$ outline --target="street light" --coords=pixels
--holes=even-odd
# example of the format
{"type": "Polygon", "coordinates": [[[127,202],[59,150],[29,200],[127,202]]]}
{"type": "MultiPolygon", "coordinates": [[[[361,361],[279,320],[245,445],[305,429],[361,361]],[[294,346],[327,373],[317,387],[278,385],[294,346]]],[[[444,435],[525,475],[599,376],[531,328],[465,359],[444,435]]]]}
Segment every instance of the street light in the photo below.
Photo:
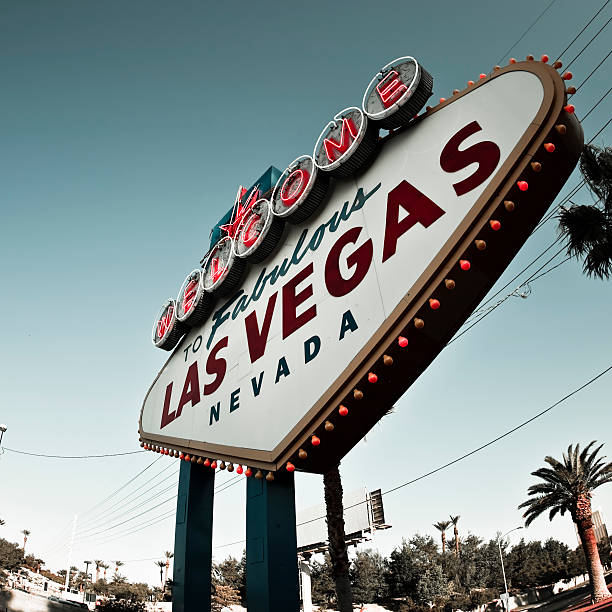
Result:
{"type": "Polygon", "coordinates": [[[509,596],[507,583],[504,565],[502,552],[501,545],[501,541],[509,534],[517,530],[523,529],[523,526],[519,526],[510,530],[501,536],[498,540],[498,545],[503,576],[504,582],[505,591],[504,595],[505,603],[505,607],[506,611],[508,610],[509,596]]]}

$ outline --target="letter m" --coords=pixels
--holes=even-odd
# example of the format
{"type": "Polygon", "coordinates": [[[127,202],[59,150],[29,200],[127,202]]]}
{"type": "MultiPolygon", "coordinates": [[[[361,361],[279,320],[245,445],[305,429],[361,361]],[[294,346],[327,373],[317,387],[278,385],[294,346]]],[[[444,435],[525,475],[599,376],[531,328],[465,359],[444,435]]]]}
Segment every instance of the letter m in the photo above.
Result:
{"type": "Polygon", "coordinates": [[[352,119],[350,118],[342,118],[342,128],[340,141],[339,143],[330,138],[324,139],[324,144],[326,155],[330,162],[332,162],[345,153],[357,136],[358,131],[352,119]]]}

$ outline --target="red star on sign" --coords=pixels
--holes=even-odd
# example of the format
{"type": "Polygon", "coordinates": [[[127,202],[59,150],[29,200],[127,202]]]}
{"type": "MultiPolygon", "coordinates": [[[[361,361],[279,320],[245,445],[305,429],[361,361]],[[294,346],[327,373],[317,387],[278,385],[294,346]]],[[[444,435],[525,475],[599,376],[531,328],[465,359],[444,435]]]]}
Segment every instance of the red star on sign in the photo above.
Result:
{"type": "Polygon", "coordinates": [[[241,223],[248,214],[259,197],[259,191],[258,186],[253,189],[247,201],[243,204],[242,199],[248,191],[242,186],[240,186],[237,193],[235,203],[233,209],[230,223],[220,226],[221,230],[226,232],[230,238],[234,238],[241,223]]]}

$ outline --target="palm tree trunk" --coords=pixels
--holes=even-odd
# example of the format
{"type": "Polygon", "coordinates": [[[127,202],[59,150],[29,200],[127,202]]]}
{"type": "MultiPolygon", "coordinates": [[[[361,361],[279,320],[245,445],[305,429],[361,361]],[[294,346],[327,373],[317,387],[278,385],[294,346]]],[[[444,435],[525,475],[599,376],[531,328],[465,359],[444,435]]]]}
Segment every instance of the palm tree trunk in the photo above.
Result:
{"type": "Polygon", "coordinates": [[[455,546],[455,553],[456,557],[459,557],[459,545],[458,530],[456,525],[454,526],[455,546]]]}
{"type": "Polygon", "coordinates": [[[592,516],[589,508],[588,515],[577,520],[576,523],[586,560],[590,582],[592,599],[594,603],[599,602],[612,596],[606,584],[597,546],[597,542],[593,527],[592,516]]]}
{"type": "Polygon", "coordinates": [[[167,579],[169,568],[169,559],[167,559],[166,562],[165,567],[165,571],[163,584],[165,585],[167,583],[167,579]]]}
{"type": "Polygon", "coordinates": [[[325,496],[330,556],[339,612],[352,612],[352,591],[349,576],[349,563],[345,537],[342,498],[343,492],[338,465],[324,473],[324,492],[325,496]]]}
{"type": "Polygon", "coordinates": [[[441,534],[442,544],[442,554],[445,554],[446,538],[445,532],[443,530],[441,534]]]}

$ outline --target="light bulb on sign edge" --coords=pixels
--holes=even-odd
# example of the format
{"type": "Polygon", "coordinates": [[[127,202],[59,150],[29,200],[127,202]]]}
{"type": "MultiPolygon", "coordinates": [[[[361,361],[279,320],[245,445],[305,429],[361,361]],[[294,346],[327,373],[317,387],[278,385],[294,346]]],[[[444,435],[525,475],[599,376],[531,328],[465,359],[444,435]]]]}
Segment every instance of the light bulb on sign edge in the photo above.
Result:
{"type": "Polygon", "coordinates": [[[577,90],[576,87],[572,86],[570,86],[566,88],[566,93],[570,95],[574,95],[575,94],[577,90]]]}
{"type": "Polygon", "coordinates": [[[394,362],[392,357],[388,355],[384,354],[386,355],[383,355],[383,364],[387,367],[388,367],[392,366],[394,362]]]}
{"type": "Polygon", "coordinates": [[[547,54],[543,54],[541,57],[541,61],[544,63],[547,63],[549,60],[549,56],[547,54]]]}
{"type": "Polygon", "coordinates": [[[486,249],[486,245],[487,246],[485,241],[480,239],[476,239],[478,240],[475,240],[475,245],[478,250],[482,251],[486,249]]]}
{"type": "Polygon", "coordinates": [[[217,463],[215,459],[211,464],[210,466],[212,469],[216,469],[217,467],[217,463]]]}
{"type": "Polygon", "coordinates": [[[479,78],[482,79],[486,78],[488,76],[484,73],[480,73],[479,78]]]}
{"type": "Polygon", "coordinates": [[[206,467],[210,467],[211,466],[211,462],[209,458],[206,458],[204,462],[204,466],[206,467]]]}
{"type": "Polygon", "coordinates": [[[565,106],[564,109],[567,113],[572,114],[575,112],[575,108],[574,105],[570,104],[569,104],[565,106]]]}
{"type": "Polygon", "coordinates": [[[571,72],[567,71],[562,75],[562,79],[565,80],[570,80],[573,78],[573,74],[571,72]]]}
{"type": "Polygon", "coordinates": [[[474,81],[470,80],[467,83],[468,86],[472,86],[474,85],[474,81]]]}
{"type": "Polygon", "coordinates": [[[529,61],[534,61],[535,58],[534,57],[532,54],[528,54],[526,57],[526,60],[529,61]]]}
{"type": "Polygon", "coordinates": [[[555,130],[561,135],[565,135],[567,130],[566,126],[563,124],[559,124],[555,125],[555,130]]]}
{"type": "Polygon", "coordinates": [[[452,279],[445,279],[445,281],[444,281],[446,289],[451,290],[455,289],[456,284],[454,280],[452,279]]]}
{"type": "Polygon", "coordinates": [[[408,340],[407,338],[403,336],[399,336],[398,339],[398,343],[400,347],[405,348],[407,345],[408,347],[408,340]]]}
{"type": "Polygon", "coordinates": [[[354,389],[353,394],[354,399],[358,401],[363,399],[364,395],[362,391],[358,389],[354,389]]]}
{"type": "Polygon", "coordinates": [[[252,475],[252,469],[250,467],[247,467],[246,471],[245,469],[245,476],[247,477],[251,477],[252,475]]]}
{"type": "Polygon", "coordinates": [[[555,145],[552,143],[546,143],[543,145],[545,150],[549,153],[553,153],[555,150],[555,145]]]}
{"type": "Polygon", "coordinates": [[[463,271],[467,271],[470,270],[471,266],[471,263],[468,261],[470,260],[460,260],[460,266],[463,271]]]}
{"type": "Polygon", "coordinates": [[[531,167],[534,172],[540,172],[542,168],[542,166],[540,162],[531,162],[531,167]]]}
{"type": "Polygon", "coordinates": [[[261,470],[257,470],[257,472],[255,474],[255,478],[259,480],[263,479],[264,478],[263,474],[261,470]]]}
{"type": "Polygon", "coordinates": [[[234,471],[234,466],[230,461],[227,466],[227,471],[231,473],[232,472],[234,471]]]}
{"type": "Polygon", "coordinates": [[[493,231],[499,231],[501,228],[501,223],[497,220],[492,219],[492,220],[489,221],[490,226],[493,231]]]}
{"type": "Polygon", "coordinates": [[[378,378],[376,374],[372,372],[371,371],[368,375],[368,381],[373,384],[377,382],[378,380],[378,378]]]}
{"type": "Polygon", "coordinates": [[[305,449],[300,448],[298,452],[298,455],[299,459],[303,460],[307,459],[308,455],[307,451],[303,450],[305,449]]]}
{"type": "Polygon", "coordinates": [[[314,434],[311,438],[311,444],[314,446],[319,446],[321,442],[319,437],[315,435],[314,434]]]}
{"type": "Polygon", "coordinates": [[[429,301],[430,308],[433,310],[436,310],[440,308],[440,301],[434,298],[430,298],[429,301]]]}
{"type": "Polygon", "coordinates": [[[324,427],[327,432],[330,432],[334,430],[335,426],[330,421],[326,421],[324,427]]]}
{"type": "Polygon", "coordinates": [[[558,69],[562,67],[563,65],[563,63],[562,62],[557,60],[553,64],[553,68],[558,69]]]}
{"type": "Polygon", "coordinates": [[[425,325],[425,321],[419,318],[415,318],[414,321],[414,325],[416,329],[423,329],[425,325]]]}
{"type": "Polygon", "coordinates": [[[346,407],[347,406],[341,405],[338,410],[339,414],[342,416],[347,416],[348,414],[348,408],[346,407]]]}
{"type": "Polygon", "coordinates": [[[242,465],[238,465],[236,468],[236,470],[237,474],[242,475],[244,471],[242,465]]]}
{"type": "Polygon", "coordinates": [[[518,61],[514,58],[510,58],[509,63],[510,64],[514,64],[518,61]]]}
{"type": "Polygon", "coordinates": [[[522,191],[527,191],[528,189],[528,183],[525,181],[518,181],[517,184],[518,188],[522,191]]]}
{"type": "Polygon", "coordinates": [[[505,200],[504,202],[504,206],[507,211],[510,212],[514,211],[515,210],[515,206],[514,202],[509,200],[505,200]]]}
{"type": "Polygon", "coordinates": [[[267,473],[266,477],[266,481],[270,482],[274,481],[274,473],[270,471],[270,472],[267,473]]]}
{"type": "Polygon", "coordinates": [[[294,472],[295,470],[295,466],[291,462],[287,462],[286,466],[286,470],[289,472],[294,472]]]}

